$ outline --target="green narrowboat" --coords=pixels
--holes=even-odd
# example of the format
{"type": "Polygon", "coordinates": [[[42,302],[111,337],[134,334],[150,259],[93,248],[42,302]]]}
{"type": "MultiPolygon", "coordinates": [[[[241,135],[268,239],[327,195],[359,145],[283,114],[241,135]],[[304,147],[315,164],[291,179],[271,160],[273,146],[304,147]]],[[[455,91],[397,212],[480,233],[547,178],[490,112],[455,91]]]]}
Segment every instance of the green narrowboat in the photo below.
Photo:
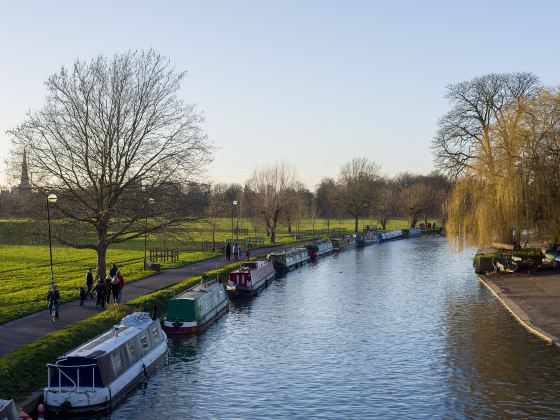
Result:
{"type": "Polygon", "coordinates": [[[211,282],[205,282],[185,291],[171,299],[168,303],[167,313],[163,323],[163,329],[169,334],[189,334],[198,332],[211,324],[229,309],[229,300],[223,284],[215,281],[211,282]]]}

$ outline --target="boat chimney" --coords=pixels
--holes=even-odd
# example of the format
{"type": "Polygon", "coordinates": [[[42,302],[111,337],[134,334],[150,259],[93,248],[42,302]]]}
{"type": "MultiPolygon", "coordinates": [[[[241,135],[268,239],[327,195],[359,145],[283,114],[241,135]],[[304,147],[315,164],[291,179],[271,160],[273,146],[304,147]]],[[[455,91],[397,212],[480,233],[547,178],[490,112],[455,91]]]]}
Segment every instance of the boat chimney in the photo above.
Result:
{"type": "Polygon", "coordinates": [[[115,337],[118,337],[119,329],[120,326],[118,325],[114,325],[114,333],[115,337]]]}

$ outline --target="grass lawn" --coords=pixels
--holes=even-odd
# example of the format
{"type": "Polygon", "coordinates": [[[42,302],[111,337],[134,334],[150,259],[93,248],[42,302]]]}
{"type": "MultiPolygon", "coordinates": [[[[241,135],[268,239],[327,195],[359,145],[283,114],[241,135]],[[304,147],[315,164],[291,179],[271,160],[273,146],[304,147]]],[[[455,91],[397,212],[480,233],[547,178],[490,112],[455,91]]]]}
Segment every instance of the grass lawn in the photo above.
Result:
{"type": "MultiPolygon", "coordinates": [[[[37,245],[22,244],[22,236],[12,233],[29,221],[15,220],[0,220],[0,307],[0,324],[42,310],[46,308],[45,297],[50,285],[49,248],[47,242],[43,240],[37,245]],[[14,228],[15,223],[16,227],[9,236],[1,233],[9,231],[5,228],[14,228]]],[[[85,285],[85,275],[87,268],[96,266],[96,253],[91,250],[80,250],[53,244],[53,259],[55,280],[59,287],[63,302],[78,299],[78,287],[85,285]]],[[[212,236],[207,222],[199,221],[190,225],[185,237],[180,239],[168,240],[162,235],[149,235],[148,240],[148,247],[174,247],[180,250],[180,260],[176,263],[161,263],[164,269],[191,263],[215,256],[217,253],[194,251],[184,252],[193,241],[211,240],[212,236]]],[[[107,264],[116,263],[127,283],[155,274],[151,271],[143,271],[144,239],[140,238],[112,246],[108,249],[107,264]]],[[[335,228],[346,228],[348,232],[353,231],[354,221],[350,219],[333,220],[317,219],[314,223],[310,220],[304,220],[300,223],[299,230],[335,228]]],[[[231,218],[221,218],[215,233],[215,241],[221,241],[231,238],[231,218]]],[[[266,236],[261,227],[253,224],[252,220],[242,218],[238,220],[240,229],[248,229],[248,236],[266,236]]],[[[292,242],[293,238],[288,232],[287,225],[280,225],[277,234],[277,244],[292,242]]],[[[405,219],[393,219],[387,228],[392,229],[407,227],[408,223],[405,219]]],[[[376,226],[372,220],[364,220],[363,225],[376,226]]],[[[297,232],[297,226],[293,225],[291,233],[297,232]]],[[[270,244],[269,239],[265,237],[265,244],[270,244]]],[[[235,218],[234,225],[238,225],[235,218]]]]}

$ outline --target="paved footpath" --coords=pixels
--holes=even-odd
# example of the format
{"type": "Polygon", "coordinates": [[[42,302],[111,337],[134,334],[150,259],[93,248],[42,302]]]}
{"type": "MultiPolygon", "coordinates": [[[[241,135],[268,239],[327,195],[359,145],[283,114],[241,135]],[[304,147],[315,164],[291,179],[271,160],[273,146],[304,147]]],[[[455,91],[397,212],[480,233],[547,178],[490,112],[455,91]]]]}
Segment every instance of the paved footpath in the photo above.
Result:
{"type": "Polygon", "coordinates": [[[501,302],[513,315],[519,322],[531,332],[549,343],[560,347],[560,273],[540,273],[536,275],[521,274],[515,275],[479,275],[480,280],[501,302]]]}
{"type": "MultiPolygon", "coordinates": [[[[0,357],[6,353],[16,349],[21,346],[32,342],[38,338],[92,316],[99,312],[95,307],[95,300],[88,299],[83,307],[79,305],[79,300],[69,302],[60,306],[60,319],[53,325],[48,310],[41,311],[7,323],[0,325],[0,357]]],[[[201,275],[211,270],[225,266],[227,263],[222,255],[173,269],[167,269],[155,275],[126,284],[123,293],[123,304],[145,294],[168,287],[189,278],[201,275]]],[[[278,246],[251,250],[252,255],[257,255],[293,247],[302,244],[292,243],[278,246]]]]}

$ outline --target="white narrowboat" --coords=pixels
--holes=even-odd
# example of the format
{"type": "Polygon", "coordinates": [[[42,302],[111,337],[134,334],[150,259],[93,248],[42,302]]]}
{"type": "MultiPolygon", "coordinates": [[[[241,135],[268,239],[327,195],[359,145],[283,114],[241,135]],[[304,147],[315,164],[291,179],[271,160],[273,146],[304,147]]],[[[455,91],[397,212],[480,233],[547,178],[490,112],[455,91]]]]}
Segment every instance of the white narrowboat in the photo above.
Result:
{"type": "Polygon", "coordinates": [[[308,250],[304,248],[299,247],[273,253],[269,255],[270,262],[271,260],[277,273],[284,274],[308,262],[310,258],[309,255],[308,250]]]}
{"type": "Polygon", "coordinates": [[[48,386],[44,390],[44,399],[47,411],[59,415],[84,415],[108,411],[130,390],[139,382],[147,377],[147,371],[167,354],[168,347],[167,336],[161,328],[160,322],[151,318],[149,314],[144,312],[137,312],[124,317],[120,324],[57,359],[56,363],[48,365],[48,386]]]}

